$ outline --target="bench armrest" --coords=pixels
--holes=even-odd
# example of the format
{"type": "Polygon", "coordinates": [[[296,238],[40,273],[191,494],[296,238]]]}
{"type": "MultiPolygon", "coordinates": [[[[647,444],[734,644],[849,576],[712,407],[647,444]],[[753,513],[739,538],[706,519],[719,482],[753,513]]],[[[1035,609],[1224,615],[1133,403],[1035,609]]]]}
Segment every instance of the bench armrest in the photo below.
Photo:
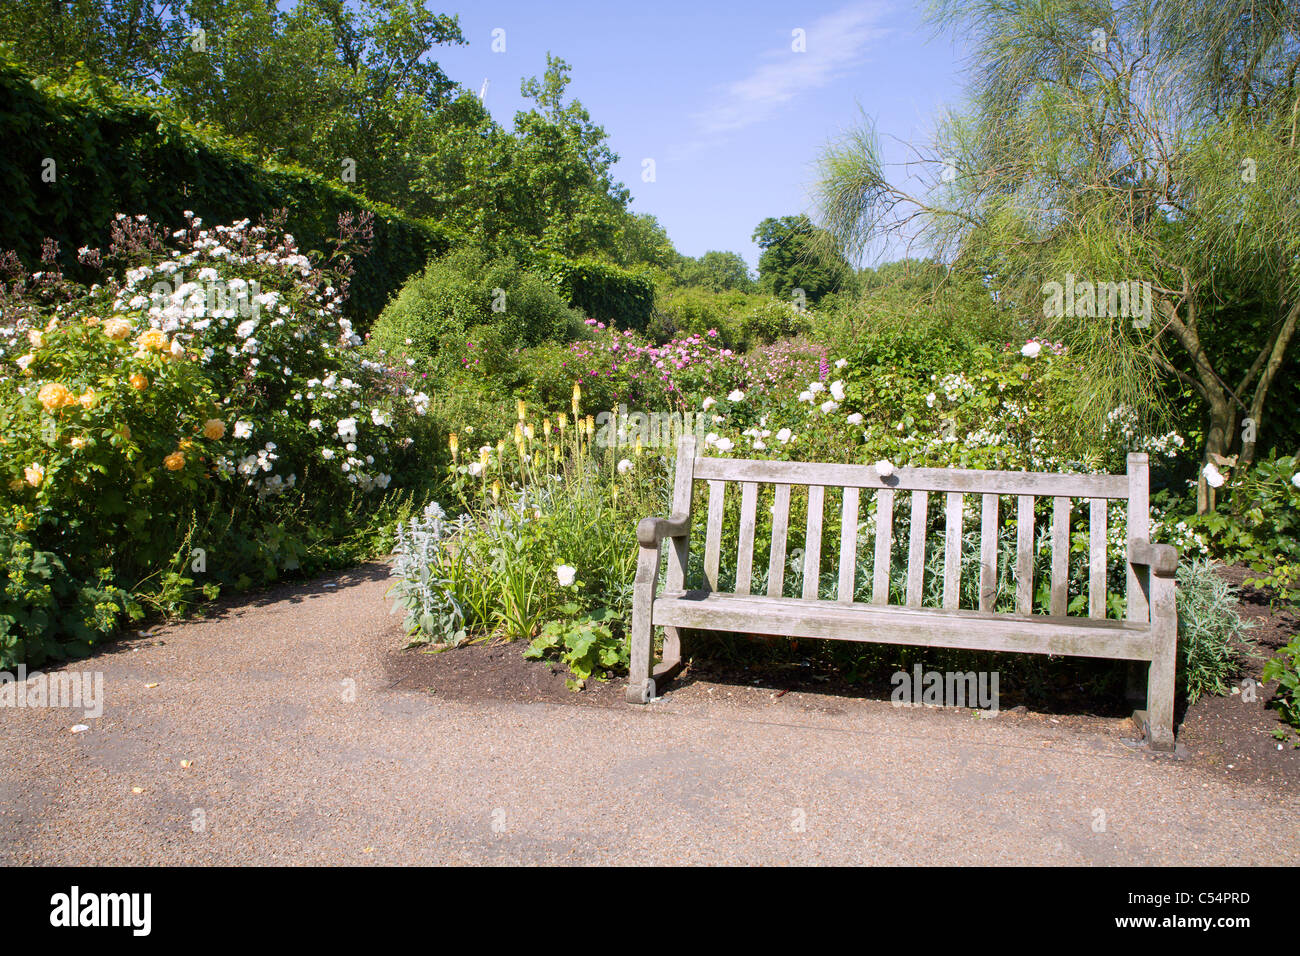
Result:
{"type": "Polygon", "coordinates": [[[686,536],[690,530],[690,520],[687,514],[675,514],[667,518],[659,517],[648,517],[639,522],[637,529],[638,544],[646,548],[657,548],[664,539],[686,536]]]}
{"type": "Polygon", "coordinates": [[[1162,577],[1171,577],[1175,575],[1179,554],[1176,548],[1169,545],[1155,544],[1146,539],[1132,539],[1129,543],[1129,563],[1135,565],[1144,565],[1149,567],[1153,574],[1162,577]]]}

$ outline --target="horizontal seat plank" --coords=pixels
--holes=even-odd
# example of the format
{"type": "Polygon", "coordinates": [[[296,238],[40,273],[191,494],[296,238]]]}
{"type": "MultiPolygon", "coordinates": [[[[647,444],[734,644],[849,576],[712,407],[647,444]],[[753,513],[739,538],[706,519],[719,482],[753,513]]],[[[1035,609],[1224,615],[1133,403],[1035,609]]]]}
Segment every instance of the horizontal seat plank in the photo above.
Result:
{"type": "Polygon", "coordinates": [[[1152,632],[1148,623],[946,609],[835,603],[824,601],[688,591],[663,593],[653,604],[653,624],[774,636],[835,639],[868,642],[1134,660],[1152,660],[1152,632]]]}
{"type": "Polygon", "coordinates": [[[759,482],[804,485],[941,492],[1125,499],[1130,492],[1127,476],[960,469],[900,468],[884,479],[872,465],[696,457],[693,470],[695,479],[759,482]]]}

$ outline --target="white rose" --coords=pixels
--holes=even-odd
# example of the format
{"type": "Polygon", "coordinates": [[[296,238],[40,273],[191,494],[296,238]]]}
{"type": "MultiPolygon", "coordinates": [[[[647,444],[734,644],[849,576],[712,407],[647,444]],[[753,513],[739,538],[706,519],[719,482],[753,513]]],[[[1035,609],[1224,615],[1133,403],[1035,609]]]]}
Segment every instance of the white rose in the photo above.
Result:
{"type": "Polygon", "coordinates": [[[1207,463],[1203,470],[1203,474],[1207,483],[1210,487],[1217,488],[1221,487],[1226,482],[1224,477],[1213,463],[1207,463]]]}
{"type": "Polygon", "coordinates": [[[845,390],[842,380],[835,380],[830,387],[830,392],[835,401],[842,402],[845,396],[845,390]]]}
{"type": "Polygon", "coordinates": [[[789,428],[781,428],[776,434],[777,440],[783,444],[788,443],[793,436],[792,430],[789,428]]]}
{"type": "Polygon", "coordinates": [[[253,432],[253,425],[249,421],[237,421],[233,429],[233,434],[235,438],[244,439],[251,437],[253,432]]]}
{"type": "Polygon", "coordinates": [[[568,587],[573,585],[576,575],[576,569],[571,566],[566,565],[562,565],[555,568],[558,582],[562,587],[568,587]]]}
{"type": "Polygon", "coordinates": [[[825,390],[824,384],[818,381],[810,383],[809,390],[813,395],[825,390]]]}
{"type": "Polygon", "coordinates": [[[716,443],[716,448],[720,451],[727,452],[733,449],[734,444],[730,438],[721,438],[716,443]]]}
{"type": "Polygon", "coordinates": [[[742,402],[745,396],[745,392],[736,388],[728,394],[727,397],[728,401],[733,402],[742,402]]]}
{"type": "Polygon", "coordinates": [[[706,411],[713,407],[716,403],[716,399],[710,397],[706,397],[702,403],[702,408],[706,411]]]}
{"type": "Polygon", "coordinates": [[[882,459],[876,462],[874,466],[879,476],[883,478],[888,477],[894,473],[894,466],[890,461],[882,459]]]}
{"type": "Polygon", "coordinates": [[[1026,343],[1021,350],[1021,354],[1026,357],[1033,358],[1038,356],[1041,351],[1041,343],[1031,341],[1026,343]]]}
{"type": "Polygon", "coordinates": [[[864,419],[862,413],[852,413],[847,418],[848,423],[855,426],[860,425],[864,419]]]}
{"type": "Polygon", "coordinates": [[[620,474],[625,474],[633,469],[633,463],[628,459],[621,459],[617,465],[617,469],[620,474]]]}
{"type": "Polygon", "coordinates": [[[833,400],[828,400],[820,405],[820,410],[824,413],[828,414],[838,409],[839,406],[837,402],[833,400]]]}

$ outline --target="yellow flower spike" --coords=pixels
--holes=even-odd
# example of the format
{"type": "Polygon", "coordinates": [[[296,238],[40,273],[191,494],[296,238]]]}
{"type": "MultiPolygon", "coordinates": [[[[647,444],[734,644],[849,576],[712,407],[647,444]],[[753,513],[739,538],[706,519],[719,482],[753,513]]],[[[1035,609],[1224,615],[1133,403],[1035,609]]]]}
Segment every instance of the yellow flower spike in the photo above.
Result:
{"type": "Polygon", "coordinates": [[[557,425],[560,432],[563,433],[567,426],[567,417],[561,414],[562,415],[557,415],[557,425]]]}
{"type": "Polygon", "coordinates": [[[595,425],[594,415],[587,415],[585,420],[587,435],[589,439],[594,437],[595,425]]]}
{"type": "Polygon", "coordinates": [[[543,418],[543,433],[545,438],[549,439],[551,432],[551,420],[548,418],[543,418]]]}
{"type": "Polygon", "coordinates": [[[524,433],[523,430],[522,423],[517,422],[514,427],[514,439],[517,445],[522,442],[524,433]]]}
{"type": "Polygon", "coordinates": [[[643,453],[643,445],[642,440],[640,436],[638,436],[635,443],[634,450],[636,455],[640,457],[643,453]]]}
{"type": "Polygon", "coordinates": [[[500,480],[494,480],[491,491],[494,502],[499,500],[499,497],[501,489],[500,480]]]}
{"type": "Polygon", "coordinates": [[[490,462],[490,451],[487,446],[483,446],[480,450],[480,463],[484,473],[485,474],[490,462]]]}
{"type": "Polygon", "coordinates": [[[505,443],[504,439],[499,440],[496,447],[498,458],[502,458],[505,453],[505,443]]]}
{"type": "Polygon", "coordinates": [[[458,455],[458,436],[456,432],[451,432],[448,438],[448,444],[453,462],[457,461],[458,455]]]}
{"type": "Polygon", "coordinates": [[[522,422],[526,416],[526,403],[522,400],[517,400],[517,418],[522,422]]]}
{"type": "Polygon", "coordinates": [[[535,439],[535,430],[533,425],[530,423],[525,425],[524,430],[525,437],[529,442],[535,439]]]}

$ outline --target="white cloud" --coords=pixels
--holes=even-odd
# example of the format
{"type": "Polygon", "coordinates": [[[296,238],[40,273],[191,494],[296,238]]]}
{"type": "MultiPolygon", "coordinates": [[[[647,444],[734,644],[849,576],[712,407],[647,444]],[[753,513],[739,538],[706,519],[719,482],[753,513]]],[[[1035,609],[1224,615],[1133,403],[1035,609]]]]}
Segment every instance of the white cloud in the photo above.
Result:
{"type": "Polygon", "coordinates": [[[871,44],[887,35],[889,31],[876,25],[886,11],[882,3],[854,3],[818,19],[806,27],[806,52],[794,52],[789,45],[763,54],[761,64],[747,76],[720,87],[712,105],[693,115],[700,135],[715,136],[736,131],[766,119],[782,106],[793,101],[802,94],[826,86],[863,61],[871,44]]]}

